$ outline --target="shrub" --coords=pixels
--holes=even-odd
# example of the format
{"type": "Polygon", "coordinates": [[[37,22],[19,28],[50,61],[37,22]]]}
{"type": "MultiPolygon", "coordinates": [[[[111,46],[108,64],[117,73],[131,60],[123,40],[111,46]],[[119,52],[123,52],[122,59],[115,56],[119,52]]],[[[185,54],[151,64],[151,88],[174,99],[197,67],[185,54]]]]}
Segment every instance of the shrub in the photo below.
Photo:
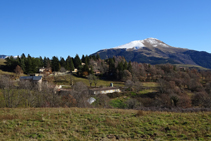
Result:
{"type": "Polygon", "coordinates": [[[116,100],[111,100],[110,103],[111,106],[115,108],[126,108],[127,107],[127,103],[126,105],[122,100],[118,99],[114,99],[116,100]]]}
{"type": "Polygon", "coordinates": [[[144,116],[144,112],[142,110],[138,110],[137,114],[135,115],[138,116],[144,116]]]}

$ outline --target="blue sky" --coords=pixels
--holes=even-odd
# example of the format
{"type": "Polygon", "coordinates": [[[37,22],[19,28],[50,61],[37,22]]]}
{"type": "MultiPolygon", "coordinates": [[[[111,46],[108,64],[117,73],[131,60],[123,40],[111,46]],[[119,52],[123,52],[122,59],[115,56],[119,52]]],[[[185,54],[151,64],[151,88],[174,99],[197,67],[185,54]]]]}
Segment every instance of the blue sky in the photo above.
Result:
{"type": "Polygon", "coordinates": [[[186,48],[195,50],[211,52],[211,47],[210,43],[211,39],[211,0],[0,0],[0,54],[9,55],[21,55],[22,53],[29,54],[34,57],[45,56],[50,58],[53,56],[63,57],[65,58],[69,55],[73,57],[77,54],[82,55],[89,55],[99,50],[118,46],[134,40],[141,40],[150,37],[156,38],[172,46],[186,48]]]}

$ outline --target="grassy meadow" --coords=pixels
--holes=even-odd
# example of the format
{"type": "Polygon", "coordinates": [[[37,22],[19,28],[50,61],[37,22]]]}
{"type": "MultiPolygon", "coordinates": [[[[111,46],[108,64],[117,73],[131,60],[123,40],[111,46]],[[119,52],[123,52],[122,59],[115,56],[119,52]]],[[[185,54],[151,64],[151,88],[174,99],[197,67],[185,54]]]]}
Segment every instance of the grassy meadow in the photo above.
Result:
{"type": "Polygon", "coordinates": [[[102,141],[111,140],[211,140],[211,112],[189,113],[181,113],[159,112],[150,112],[131,110],[109,109],[99,109],[77,108],[15,108],[17,109],[2,108],[0,111],[0,140],[69,140],[73,141],[88,140],[92,141],[95,140],[104,140],[102,141]]]}

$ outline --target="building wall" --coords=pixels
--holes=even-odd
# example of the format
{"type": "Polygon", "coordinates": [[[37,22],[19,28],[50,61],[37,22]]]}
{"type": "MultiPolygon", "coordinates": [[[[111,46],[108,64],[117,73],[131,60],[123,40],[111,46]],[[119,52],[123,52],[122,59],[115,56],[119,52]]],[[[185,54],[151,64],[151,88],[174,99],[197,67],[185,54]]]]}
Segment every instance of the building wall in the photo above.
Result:
{"type": "Polygon", "coordinates": [[[120,89],[113,89],[111,90],[106,90],[98,91],[94,91],[94,94],[104,94],[117,92],[121,92],[120,89]]]}

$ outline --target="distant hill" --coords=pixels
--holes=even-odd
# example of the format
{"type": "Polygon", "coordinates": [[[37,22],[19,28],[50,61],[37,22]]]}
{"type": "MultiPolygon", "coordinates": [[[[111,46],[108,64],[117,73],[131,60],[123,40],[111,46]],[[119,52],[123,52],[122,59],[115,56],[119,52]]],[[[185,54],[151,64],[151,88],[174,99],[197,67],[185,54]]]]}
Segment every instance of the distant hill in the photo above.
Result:
{"type": "Polygon", "coordinates": [[[184,48],[181,48],[173,47],[157,39],[153,38],[148,38],[144,40],[142,40],[132,41],[132,42],[113,48],[100,50],[92,55],[94,55],[99,54],[102,59],[105,59],[110,58],[114,56],[124,56],[127,61],[135,61],[140,63],[159,64],[169,63],[174,64],[185,64],[196,65],[207,68],[211,69],[211,54],[206,52],[201,52],[193,50],[189,50],[184,48]]]}
{"type": "Polygon", "coordinates": [[[8,55],[0,55],[0,59],[5,59],[7,56],[8,55]]]}

